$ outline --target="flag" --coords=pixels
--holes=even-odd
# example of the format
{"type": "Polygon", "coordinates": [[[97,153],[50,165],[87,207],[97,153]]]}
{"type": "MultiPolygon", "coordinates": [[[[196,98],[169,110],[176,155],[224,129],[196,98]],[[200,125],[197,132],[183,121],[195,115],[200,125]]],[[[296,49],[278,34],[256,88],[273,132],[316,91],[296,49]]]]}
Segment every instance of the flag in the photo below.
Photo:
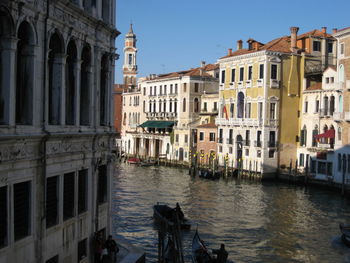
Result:
{"type": "Polygon", "coordinates": [[[228,114],[227,110],[226,105],[224,105],[223,110],[223,112],[225,115],[226,120],[228,120],[228,114]]]}

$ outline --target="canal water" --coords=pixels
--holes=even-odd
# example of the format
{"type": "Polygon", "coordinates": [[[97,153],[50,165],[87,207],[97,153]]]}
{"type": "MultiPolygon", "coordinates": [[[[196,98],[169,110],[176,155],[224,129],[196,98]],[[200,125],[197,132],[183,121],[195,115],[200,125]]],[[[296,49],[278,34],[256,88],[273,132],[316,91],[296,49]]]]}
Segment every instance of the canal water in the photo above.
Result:
{"type": "Polygon", "coordinates": [[[159,201],[173,206],[179,202],[186,217],[192,221],[192,230],[183,234],[183,243],[186,262],[191,262],[190,254],[192,237],[197,226],[200,235],[210,249],[217,249],[223,242],[229,254],[229,260],[235,262],[350,262],[350,248],[345,247],[340,240],[339,222],[350,222],[350,200],[343,199],[337,194],[323,189],[298,187],[286,184],[270,182],[266,183],[232,179],[213,181],[189,176],[187,170],[163,167],[141,167],[125,164],[117,165],[114,183],[113,198],[113,218],[114,234],[125,238],[135,245],[146,250],[146,262],[157,262],[157,232],[154,226],[152,217],[153,213],[152,206],[159,201]]]}

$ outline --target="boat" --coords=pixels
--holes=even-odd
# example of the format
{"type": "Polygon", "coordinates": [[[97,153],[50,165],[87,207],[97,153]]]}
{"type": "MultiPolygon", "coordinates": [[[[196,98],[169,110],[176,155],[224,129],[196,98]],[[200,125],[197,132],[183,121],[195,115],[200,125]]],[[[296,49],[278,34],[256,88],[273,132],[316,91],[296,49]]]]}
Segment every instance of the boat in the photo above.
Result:
{"type": "Polygon", "coordinates": [[[339,225],[342,235],[341,238],[343,242],[346,246],[350,247],[350,225],[345,224],[341,223],[339,225]]]}
{"type": "Polygon", "coordinates": [[[200,169],[198,172],[199,177],[207,179],[216,180],[220,179],[220,177],[222,173],[220,171],[216,171],[214,172],[210,169],[200,169]]]}
{"type": "MultiPolygon", "coordinates": [[[[174,221],[174,213],[176,210],[168,206],[169,205],[161,204],[158,203],[152,207],[154,212],[153,215],[155,222],[160,224],[164,224],[164,223],[171,227],[173,227],[175,222],[174,221]]],[[[189,230],[191,227],[191,225],[186,218],[183,218],[180,222],[180,228],[183,230],[189,230]]]]}
{"type": "Polygon", "coordinates": [[[130,164],[139,164],[140,163],[140,159],[135,157],[131,157],[133,158],[130,158],[126,161],[130,164]]]}
{"type": "Polygon", "coordinates": [[[200,238],[198,232],[198,230],[196,230],[195,234],[192,241],[192,262],[195,263],[209,263],[213,262],[213,259],[204,243],[200,238]]]}
{"type": "Polygon", "coordinates": [[[139,165],[144,167],[153,166],[156,164],[156,161],[150,160],[143,160],[145,161],[141,161],[139,164],[139,165]]]}

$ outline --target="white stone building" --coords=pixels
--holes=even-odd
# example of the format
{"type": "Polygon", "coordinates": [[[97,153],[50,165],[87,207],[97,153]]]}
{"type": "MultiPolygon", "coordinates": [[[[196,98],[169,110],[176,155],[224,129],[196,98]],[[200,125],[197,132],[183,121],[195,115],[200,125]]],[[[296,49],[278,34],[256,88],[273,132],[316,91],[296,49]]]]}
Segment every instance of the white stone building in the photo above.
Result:
{"type": "Polygon", "coordinates": [[[100,231],[105,235],[111,231],[110,209],[110,190],[113,167],[111,160],[111,149],[114,135],[111,96],[112,90],[114,61],[116,57],[114,42],[119,33],[115,28],[115,0],[95,1],[76,0],[64,1],[1,0],[0,5],[0,215],[0,262],[27,262],[32,263],[51,262],[93,262],[92,240],[95,231],[100,231]]]}

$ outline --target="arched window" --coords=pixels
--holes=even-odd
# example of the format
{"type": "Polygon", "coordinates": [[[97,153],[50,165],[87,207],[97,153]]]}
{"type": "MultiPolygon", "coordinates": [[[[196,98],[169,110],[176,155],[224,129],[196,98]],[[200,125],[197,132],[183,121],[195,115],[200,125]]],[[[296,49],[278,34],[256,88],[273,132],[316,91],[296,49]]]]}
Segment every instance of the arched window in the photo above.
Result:
{"type": "Polygon", "coordinates": [[[343,102],[342,95],[339,95],[339,105],[338,112],[342,112],[343,110],[343,102]]]}
{"type": "Polygon", "coordinates": [[[154,99],[153,106],[153,112],[156,112],[156,101],[154,99]]]}
{"type": "Polygon", "coordinates": [[[194,112],[197,112],[195,113],[199,112],[199,102],[198,98],[195,98],[194,101],[194,112]]]}
{"type": "Polygon", "coordinates": [[[166,112],[166,100],[164,100],[163,103],[163,111],[166,112]]]}
{"type": "Polygon", "coordinates": [[[66,89],[65,95],[66,99],[65,104],[65,121],[66,125],[73,125],[75,124],[76,112],[75,100],[76,96],[76,75],[77,69],[76,65],[77,61],[77,49],[74,41],[70,41],[67,48],[66,69],[66,80],[65,85],[66,85],[65,89],[66,89]]]}
{"type": "Polygon", "coordinates": [[[176,114],[177,110],[177,101],[175,98],[174,103],[174,111],[176,114]]]}
{"type": "Polygon", "coordinates": [[[172,112],[172,100],[170,98],[169,107],[169,112],[172,112]]]}
{"type": "Polygon", "coordinates": [[[330,115],[333,115],[335,108],[335,97],[332,95],[330,98],[330,106],[329,111],[330,115]]]}
{"type": "Polygon", "coordinates": [[[244,114],[244,94],[241,92],[238,93],[237,106],[237,118],[243,118],[244,114]]]}
{"type": "Polygon", "coordinates": [[[233,118],[234,118],[234,103],[231,103],[230,106],[230,117],[233,118]]]}
{"type": "Polygon", "coordinates": [[[328,98],[326,95],[324,98],[324,103],[323,107],[324,105],[324,109],[323,113],[324,115],[328,115],[328,98]]]}
{"type": "Polygon", "coordinates": [[[149,101],[149,112],[152,112],[152,103],[153,102],[149,101]]]}
{"type": "Polygon", "coordinates": [[[125,112],[124,114],[123,121],[123,125],[126,125],[127,118],[127,114],[125,112]]]}
{"type": "Polygon", "coordinates": [[[108,115],[108,100],[109,75],[109,60],[107,55],[103,55],[101,60],[100,81],[100,125],[103,126],[107,125],[108,115]]]}
{"type": "Polygon", "coordinates": [[[318,126],[316,125],[313,130],[312,133],[312,147],[316,147],[317,146],[317,142],[316,137],[317,136],[319,132],[318,131],[318,126]]]}
{"type": "Polygon", "coordinates": [[[345,65],[341,64],[339,66],[339,82],[344,82],[345,77],[344,72],[344,66],[345,65]]]}
{"type": "Polygon", "coordinates": [[[163,101],[159,100],[159,112],[163,111],[162,110],[162,102],[163,101]]]}
{"type": "Polygon", "coordinates": [[[302,146],[306,146],[307,142],[307,129],[305,125],[304,124],[302,131],[301,129],[300,144],[302,146]]]}
{"type": "Polygon", "coordinates": [[[182,104],[183,108],[183,112],[186,112],[186,98],[184,98],[183,101],[183,106],[182,104]]]}
{"type": "Polygon", "coordinates": [[[12,87],[12,83],[14,83],[13,74],[9,74],[10,71],[12,73],[16,71],[13,67],[15,63],[10,63],[9,59],[10,57],[15,58],[15,50],[3,47],[10,46],[17,41],[15,37],[14,23],[8,11],[0,7],[0,125],[9,124],[9,110],[10,104],[14,103],[14,101],[10,99],[9,92],[12,87]]]}
{"type": "Polygon", "coordinates": [[[128,57],[128,64],[131,65],[132,65],[132,58],[133,58],[132,54],[129,54],[128,57]]]}
{"type": "Polygon", "coordinates": [[[27,125],[31,125],[33,120],[33,110],[34,70],[34,33],[31,27],[28,22],[24,21],[21,24],[18,30],[18,34],[17,36],[18,40],[17,45],[17,60],[16,83],[16,124],[27,125]]]}
{"type": "Polygon", "coordinates": [[[90,109],[92,105],[90,105],[91,82],[91,51],[90,46],[86,45],[85,45],[82,51],[81,61],[82,59],[81,69],[80,92],[80,125],[87,126],[90,124],[90,109]]]}

